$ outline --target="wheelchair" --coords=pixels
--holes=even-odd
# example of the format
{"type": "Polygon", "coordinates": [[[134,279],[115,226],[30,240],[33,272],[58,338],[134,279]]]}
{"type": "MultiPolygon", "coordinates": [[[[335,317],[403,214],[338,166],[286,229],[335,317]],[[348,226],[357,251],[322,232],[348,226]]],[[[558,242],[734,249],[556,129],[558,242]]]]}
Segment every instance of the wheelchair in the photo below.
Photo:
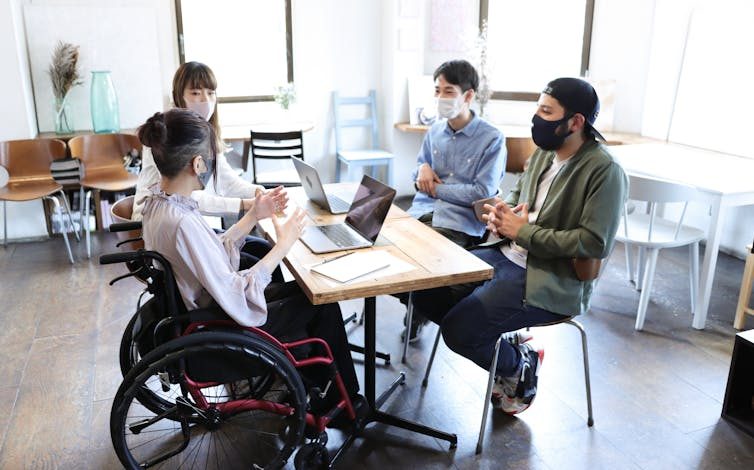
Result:
{"type": "Polygon", "coordinates": [[[120,364],[124,378],[114,398],[110,418],[111,439],[120,462],[127,468],[275,469],[284,467],[296,451],[293,463],[296,469],[328,468],[332,463],[328,454],[326,429],[339,423],[358,429],[357,409],[351,401],[327,343],[319,337],[283,342],[258,328],[240,326],[223,312],[212,308],[187,311],[179,294],[169,262],[157,252],[142,250],[101,255],[100,264],[126,263],[129,272],[114,279],[111,284],[132,276],[145,283],[151,298],[139,306],[125,330],[120,350],[120,364]],[[316,367],[327,371],[327,383],[317,385],[306,379],[307,371],[316,367]]]}

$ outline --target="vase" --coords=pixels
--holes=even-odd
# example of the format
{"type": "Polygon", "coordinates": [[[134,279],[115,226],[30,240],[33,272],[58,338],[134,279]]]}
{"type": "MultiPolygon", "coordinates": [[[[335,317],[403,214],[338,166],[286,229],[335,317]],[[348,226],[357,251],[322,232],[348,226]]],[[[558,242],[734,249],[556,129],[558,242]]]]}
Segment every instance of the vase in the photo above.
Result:
{"type": "Polygon", "coordinates": [[[59,135],[70,134],[74,132],[73,118],[70,106],[66,98],[54,98],[54,123],[55,133],[59,135]]]}
{"type": "Polygon", "coordinates": [[[118,102],[117,97],[109,71],[92,71],[92,78],[90,100],[90,104],[93,129],[95,133],[116,133],[120,131],[118,102]]]}

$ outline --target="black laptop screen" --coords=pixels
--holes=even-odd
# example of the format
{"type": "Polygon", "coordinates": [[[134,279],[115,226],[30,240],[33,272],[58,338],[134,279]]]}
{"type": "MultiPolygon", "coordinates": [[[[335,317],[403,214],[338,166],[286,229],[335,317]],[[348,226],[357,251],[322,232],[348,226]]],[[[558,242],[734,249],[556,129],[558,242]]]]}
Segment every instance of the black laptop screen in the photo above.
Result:
{"type": "Polygon", "coordinates": [[[356,230],[363,236],[375,242],[389,210],[396,193],[395,190],[366,175],[365,175],[362,180],[346,217],[346,223],[356,230]]]}

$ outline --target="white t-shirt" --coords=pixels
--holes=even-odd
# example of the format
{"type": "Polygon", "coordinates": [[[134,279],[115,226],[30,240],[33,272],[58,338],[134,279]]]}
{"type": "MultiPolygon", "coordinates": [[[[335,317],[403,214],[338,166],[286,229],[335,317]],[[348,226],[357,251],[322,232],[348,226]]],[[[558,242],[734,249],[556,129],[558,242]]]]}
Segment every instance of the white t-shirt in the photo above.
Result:
{"type": "MultiPolygon", "coordinates": [[[[567,164],[571,157],[564,160],[554,159],[550,167],[541,176],[537,187],[537,191],[534,206],[529,208],[528,221],[531,225],[536,222],[539,212],[546,198],[553,181],[562,168],[567,164]]],[[[528,255],[528,250],[518,245],[515,241],[511,241],[510,244],[506,244],[501,247],[502,253],[512,262],[525,269],[528,255]]]]}
{"type": "MultiPolygon", "coordinates": [[[[197,201],[200,212],[209,215],[236,215],[240,209],[241,199],[251,199],[255,197],[257,188],[265,189],[262,187],[243,180],[230,165],[223,154],[218,154],[216,161],[216,178],[211,178],[206,189],[192,192],[192,198],[197,201]]],[[[161,180],[161,176],[155,164],[151,149],[145,145],[142,150],[142,168],[137,183],[132,216],[132,220],[142,220],[143,198],[151,194],[150,188],[161,180]]]]}

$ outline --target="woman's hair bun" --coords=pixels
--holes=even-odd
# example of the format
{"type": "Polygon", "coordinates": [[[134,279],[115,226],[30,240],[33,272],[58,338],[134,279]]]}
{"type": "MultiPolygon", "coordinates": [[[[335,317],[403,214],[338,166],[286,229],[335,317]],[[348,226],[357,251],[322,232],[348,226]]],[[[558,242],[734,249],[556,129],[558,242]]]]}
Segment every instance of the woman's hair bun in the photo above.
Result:
{"type": "Polygon", "coordinates": [[[163,147],[167,140],[167,129],[163,113],[157,112],[151,117],[138,129],[138,137],[142,144],[151,148],[159,148],[163,147]]]}

